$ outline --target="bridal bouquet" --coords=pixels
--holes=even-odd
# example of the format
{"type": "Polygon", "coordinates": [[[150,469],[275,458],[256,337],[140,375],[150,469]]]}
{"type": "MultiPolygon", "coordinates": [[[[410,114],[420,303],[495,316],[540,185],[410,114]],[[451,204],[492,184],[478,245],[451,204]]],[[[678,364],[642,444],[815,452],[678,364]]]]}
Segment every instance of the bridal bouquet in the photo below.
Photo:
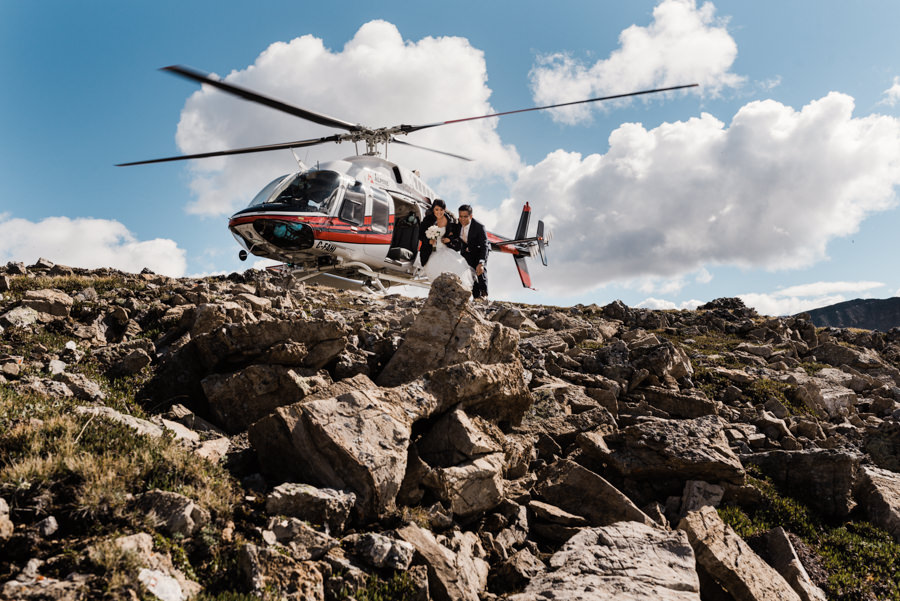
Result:
{"type": "Polygon", "coordinates": [[[437,240],[441,235],[441,228],[435,225],[433,225],[426,229],[425,236],[430,240],[437,240]]]}

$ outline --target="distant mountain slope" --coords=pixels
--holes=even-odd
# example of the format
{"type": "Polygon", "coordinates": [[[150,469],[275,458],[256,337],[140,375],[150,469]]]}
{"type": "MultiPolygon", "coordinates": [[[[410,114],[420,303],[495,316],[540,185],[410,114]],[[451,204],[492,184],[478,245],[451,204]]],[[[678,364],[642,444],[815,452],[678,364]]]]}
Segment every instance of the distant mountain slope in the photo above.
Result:
{"type": "Polygon", "coordinates": [[[895,327],[900,327],[900,296],[886,299],[856,299],[808,311],[812,321],[817,326],[850,327],[874,330],[887,331],[895,327]]]}

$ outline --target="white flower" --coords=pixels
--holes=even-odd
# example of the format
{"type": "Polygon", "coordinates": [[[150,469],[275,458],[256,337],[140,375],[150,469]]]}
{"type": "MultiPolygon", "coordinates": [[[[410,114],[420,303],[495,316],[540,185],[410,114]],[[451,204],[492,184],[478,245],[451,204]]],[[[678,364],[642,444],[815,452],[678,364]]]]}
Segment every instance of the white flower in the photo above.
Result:
{"type": "Polygon", "coordinates": [[[442,233],[441,228],[435,225],[431,225],[425,232],[427,238],[432,240],[436,240],[440,237],[442,233]]]}

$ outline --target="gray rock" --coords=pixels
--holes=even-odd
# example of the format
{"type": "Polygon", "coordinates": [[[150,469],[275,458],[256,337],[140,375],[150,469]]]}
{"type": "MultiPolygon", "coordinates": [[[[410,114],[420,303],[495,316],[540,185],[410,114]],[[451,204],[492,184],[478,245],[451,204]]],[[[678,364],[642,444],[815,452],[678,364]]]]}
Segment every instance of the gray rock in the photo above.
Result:
{"type": "Polygon", "coordinates": [[[744,470],[738,457],[731,449],[724,433],[727,422],[718,416],[707,416],[688,420],[669,420],[649,417],[616,433],[603,436],[602,446],[596,438],[583,436],[578,439],[580,447],[588,456],[608,463],[614,469],[626,477],[639,480],[650,480],[662,477],[683,482],[690,480],[702,480],[713,483],[727,481],[739,484],[743,482],[744,470]]]}
{"type": "Polygon", "coordinates": [[[238,568],[245,581],[248,588],[260,596],[274,593],[278,599],[286,601],[296,601],[321,600],[325,597],[323,576],[316,563],[309,561],[298,561],[274,549],[263,548],[250,544],[245,544],[238,552],[238,568]]]}
{"type": "Polygon", "coordinates": [[[30,308],[39,313],[48,314],[55,317],[67,317],[75,301],[70,296],[59,290],[45,289],[41,290],[27,290],[21,302],[22,307],[30,308]]]}
{"type": "Polygon", "coordinates": [[[524,377],[524,369],[518,359],[510,359],[507,363],[484,364],[473,361],[467,361],[435,369],[424,376],[424,389],[434,396],[439,405],[433,411],[441,413],[455,406],[466,410],[469,414],[482,416],[488,419],[515,424],[520,422],[524,414],[531,406],[533,399],[524,377]]]}
{"type": "Polygon", "coordinates": [[[5,499],[0,496],[0,540],[8,539],[12,534],[14,530],[14,525],[9,517],[9,507],[5,499]]]}
{"type": "Polygon", "coordinates": [[[630,499],[599,475],[569,460],[561,460],[541,473],[534,490],[543,500],[568,512],[584,517],[592,526],[604,526],[619,521],[627,520],[652,525],[653,521],[636,507],[630,499]]]}
{"type": "Polygon", "coordinates": [[[66,385],[73,393],[78,398],[91,401],[101,401],[105,399],[105,395],[98,384],[83,374],[63,372],[57,376],[58,380],[66,385]]]}
{"type": "Polygon", "coordinates": [[[729,592],[736,601],[799,601],[800,597],[777,571],[760,558],[730,527],[723,522],[713,507],[707,506],[688,515],[678,524],[678,529],[686,532],[695,553],[697,565],[705,571],[716,583],[729,592]]]}
{"type": "Polygon", "coordinates": [[[298,402],[310,394],[322,390],[333,382],[326,372],[310,375],[302,375],[293,369],[277,365],[252,365],[242,370],[229,374],[213,374],[203,379],[201,383],[211,409],[218,423],[228,432],[235,433],[245,430],[254,422],[268,414],[278,407],[298,402]]]}
{"type": "Polygon", "coordinates": [[[142,494],[138,501],[138,506],[146,512],[154,527],[161,529],[170,535],[176,535],[189,536],[209,522],[210,518],[209,512],[195,504],[191,499],[177,493],[155,489],[142,494]]]}
{"type": "Polygon", "coordinates": [[[419,456],[433,467],[450,467],[480,456],[503,451],[498,443],[476,426],[473,422],[463,411],[455,410],[444,414],[416,443],[419,456]]]}
{"type": "Polygon", "coordinates": [[[493,569],[489,579],[488,586],[491,591],[498,594],[507,593],[520,590],[533,579],[546,570],[546,566],[527,549],[523,549],[516,552],[493,569]]]}
{"type": "Polygon", "coordinates": [[[341,541],[352,546],[354,553],[368,565],[378,568],[384,568],[403,571],[407,570],[412,562],[415,549],[412,544],[402,540],[398,540],[378,533],[366,533],[345,538],[341,541]]]}
{"type": "Polygon", "coordinates": [[[482,558],[483,552],[474,533],[456,533],[454,543],[457,548],[455,552],[438,542],[432,533],[413,524],[408,525],[396,531],[399,537],[412,545],[421,556],[428,569],[429,592],[436,601],[479,601],[481,592],[486,588],[489,565],[482,558]]]}
{"type": "Polygon", "coordinates": [[[248,432],[251,443],[256,450],[263,470],[288,480],[300,480],[323,486],[352,491],[357,495],[356,515],[360,520],[367,521],[394,507],[395,499],[404,477],[412,418],[402,405],[382,398],[374,390],[355,390],[334,398],[310,400],[279,408],[253,425],[248,432]]]}
{"type": "Polygon", "coordinates": [[[77,413],[101,416],[105,418],[122,424],[133,429],[137,433],[155,437],[159,437],[163,435],[163,429],[159,426],[149,421],[129,415],[123,414],[109,407],[101,406],[79,406],[74,408],[77,413]]]}
{"type": "Polygon", "coordinates": [[[325,525],[330,533],[341,533],[356,501],[356,494],[328,488],[319,488],[306,484],[288,482],[275,487],[266,497],[266,511],[271,515],[283,515],[299,518],[314,524],[325,525]]]}
{"type": "Polygon", "coordinates": [[[54,516],[49,516],[42,520],[35,525],[39,534],[43,538],[49,538],[59,530],[59,524],[54,516]]]}
{"type": "Polygon", "coordinates": [[[585,529],[574,536],[551,558],[548,570],[535,576],[522,593],[509,597],[510,601],[537,601],[543,599],[569,600],[652,599],[671,601],[700,601],[700,585],[694,569],[694,554],[684,532],[669,532],[636,522],[620,522],[606,527],[585,529]]]}
{"type": "Polygon", "coordinates": [[[822,449],[794,451],[774,451],[741,455],[741,461],[759,466],[763,473],[772,478],[776,485],[787,494],[805,501],[822,514],[841,517],[849,514],[856,505],[853,495],[853,490],[860,467],[861,455],[822,449]]]}
{"type": "Polygon", "coordinates": [[[415,320],[406,333],[403,343],[387,364],[377,380],[380,385],[392,386],[411,381],[433,370],[467,361],[474,361],[485,364],[505,363],[513,360],[517,356],[518,332],[498,323],[485,320],[468,302],[470,291],[464,288],[458,279],[449,274],[443,274],[433,282],[429,296],[415,320]]]}
{"type": "Polygon", "coordinates": [[[870,521],[891,534],[900,543],[900,474],[888,470],[867,466],[863,466],[860,480],[859,495],[861,505],[865,508],[870,521]]]}
{"type": "Polygon", "coordinates": [[[0,326],[16,328],[24,328],[36,323],[38,320],[38,312],[29,307],[20,306],[14,308],[0,316],[0,326]]]}
{"type": "Polygon", "coordinates": [[[724,487],[706,482],[696,480],[686,481],[681,503],[681,513],[680,517],[684,517],[689,513],[700,509],[706,506],[718,507],[724,495],[724,487]]]}
{"type": "MultiPolygon", "coordinates": [[[[290,548],[292,557],[301,561],[311,560],[316,561],[322,558],[333,548],[339,545],[339,541],[328,534],[319,531],[312,527],[304,521],[296,518],[292,517],[283,520],[271,519],[268,525],[268,532],[272,534],[276,542],[290,548]]],[[[263,532],[264,538],[267,532],[263,532]]]]}
{"type": "Polygon", "coordinates": [[[494,453],[474,458],[454,466],[435,469],[425,481],[425,485],[433,488],[440,499],[448,504],[452,512],[457,516],[466,517],[481,513],[495,507],[504,496],[504,484],[502,476],[504,458],[502,453],[494,453]]]}
{"type": "Polygon", "coordinates": [[[776,527],[765,533],[764,538],[766,550],[766,560],[781,574],[803,601],[826,601],[827,597],[821,589],[813,584],[808,574],[800,561],[792,544],[785,530],[781,527],[776,527]]]}
{"type": "Polygon", "coordinates": [[[703,392],[697,389],[691,390],[686,393],[653,386],[639,388],[639,394],[650,405],[661,410],[674,417],[689,418],[694,418],[718,414],[721,404],[708,398],[703,392]]]}

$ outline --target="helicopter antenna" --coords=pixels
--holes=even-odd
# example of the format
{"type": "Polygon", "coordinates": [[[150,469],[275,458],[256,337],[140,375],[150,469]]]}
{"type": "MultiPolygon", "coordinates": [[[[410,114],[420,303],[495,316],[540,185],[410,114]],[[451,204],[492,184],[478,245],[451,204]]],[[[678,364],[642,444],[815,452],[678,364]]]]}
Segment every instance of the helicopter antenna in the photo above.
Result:
{"type": "Polygon", "coordinates": [[[304,163],[297,155],[293,148],[290,148],[291,152],[295,159],[301,171],[305,171],[309,169],[308,168],[304,163]]]}

